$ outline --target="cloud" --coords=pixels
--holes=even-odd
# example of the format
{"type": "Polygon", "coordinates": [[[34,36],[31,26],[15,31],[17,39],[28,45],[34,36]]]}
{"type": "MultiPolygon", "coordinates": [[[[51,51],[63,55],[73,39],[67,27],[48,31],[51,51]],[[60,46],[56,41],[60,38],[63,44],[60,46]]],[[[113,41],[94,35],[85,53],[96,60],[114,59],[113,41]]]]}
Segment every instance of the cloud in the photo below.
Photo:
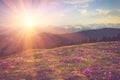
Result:
{"type": "Polygon", "coordinates": [[[120,17],[120,9],[112,10],[99,9],[96,9],[96,10],[90,13],[89,12],[89,16],[96,17],[104,17],[102,16],[106,17],[109,16],[116,17],[120,17]]]}
{"type": "Polygon", "coordinates": [[[120,23],[120,18],[115,16],[111,16],[107,15],[109,16],[104,17],[106,16],[95,18],[91,18],[86,20],[86,23],[89,24],[93,23],[93,24],[97,23],[98,25],[99,23],[102,24],[100,23],[105,24],[111,23],[112,24],[116,24],[120,23]]]}
{"type": "Polygon", "coordinates": [[[81,9],[80,12],[82,15],[87,15],[88,13],[87,9],[81,9]]]}
{"type": "Polygon", "coordinates": [[[99,17],[108,15],[111,11],[110,10],[100,9],[96,9],[96,10],[90,13],[89,16],[95,17],[99,17]]]}
{"type": "Polygon", "coordinates": [[[65,3],[73,5],[85,4],[88,3],[95,1],[96,0],[64,0],[65,3]]]}
{"type": "Polygon", "coordinates": [[[92,29],[90,30],[95,29],[107,28],[120,28],[119,25],[120,27],[120,24],[108,24],[110,23],[106,24],[100,24],[102,23],[98,24],[94,24],[80,25],[75,25],[69,26],[71,25],[66,26],[69,27],[65,30],[69,29],[68,30],[72,32],[73,30],[73,32],[80,31],[88,30],[92,29]]]}
{"type": "Polygon", "coordinates": [[[120,9],[113,10],[105,9],[97,9],[91,12],[89,10],[89,14],[87,10],[88,9],[84,9],[79,12],[83,15],[81,15],[83,18],[81,21],[81,19],[77,20],[80,21],[77,23],[88,24],[106,24],[111,23],[112,24],[116,24],[120,23],[120,9]],[[86,15],[88,16],[82,16],[85,15],[86,15]]]}
{"type": "Polygon", "coordinates": [[[108,15],[112,16],[116,16],[120,17],[120,9],[115,9],[117,10],[110,11],[108,15]]]}
{"type": "Polygon", "coordinates": [[[109,13],[111,11],[102,9],[96,9],[97,14],[101,14],[105,15],[109,13]]]}
{"type": "Polygon", "coordinates": [[[89,7],[89,3],[93,2],[94,1],[96,0],[64,0],[64,4],[67,4],[77,8],[85,8],[89,7]]]}
{"type": "Polygon", "coordinates": [[[47,0],[46,2],[50,3],[51,4],[57,5],[61,4],[64,5],[68,5],[72,7],[81,8],[85,8],[89,7],[89,3],[96,1],[97,0],[47,0]]]}

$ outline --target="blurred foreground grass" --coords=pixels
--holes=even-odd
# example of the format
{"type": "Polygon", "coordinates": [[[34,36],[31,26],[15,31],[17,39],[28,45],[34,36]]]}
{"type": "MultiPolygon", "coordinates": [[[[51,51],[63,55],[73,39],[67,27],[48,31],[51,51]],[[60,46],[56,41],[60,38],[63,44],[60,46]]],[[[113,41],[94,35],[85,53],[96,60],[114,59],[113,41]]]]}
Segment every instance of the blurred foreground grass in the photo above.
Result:
{"type": "Polygon", "coordinates": [[[20,53],[22,54],[13,55],[7,58],[2,59],[1,57],[0,62],[0,80],[120,80],[120,42],[118,41],[116,42],[106,42],[94,43],[78,45],[61,47],[59,48],[50,49],[46,49],[40,50],[41,49],[30,50],[20,53]]]}

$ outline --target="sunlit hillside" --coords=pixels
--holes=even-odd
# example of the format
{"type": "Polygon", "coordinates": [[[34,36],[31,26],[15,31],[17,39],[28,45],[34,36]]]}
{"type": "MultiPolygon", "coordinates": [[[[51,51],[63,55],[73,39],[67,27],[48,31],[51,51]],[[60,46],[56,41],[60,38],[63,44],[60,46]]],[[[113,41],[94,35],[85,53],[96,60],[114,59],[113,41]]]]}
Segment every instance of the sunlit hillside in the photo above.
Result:
{"type": "Polygon", "coordinates": [[[12,55],[8,57],[4,57],[0,58],[0,80],[119,80],[120,78],[120,42],[118,41],[116,42],[106,42],[92,43],[79,45],[71,46],[67,46],[58,48],[50,49],[44,49],[28,50],[15,55],[12,55]]]}

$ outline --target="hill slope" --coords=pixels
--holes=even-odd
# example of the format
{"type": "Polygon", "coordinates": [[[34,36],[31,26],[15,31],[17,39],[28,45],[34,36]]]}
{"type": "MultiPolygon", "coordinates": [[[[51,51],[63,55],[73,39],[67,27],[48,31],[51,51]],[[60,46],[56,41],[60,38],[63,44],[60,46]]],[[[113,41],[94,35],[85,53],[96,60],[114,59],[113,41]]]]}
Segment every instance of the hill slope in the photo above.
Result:
{"type": "Polygon", "coordinates": [[[119,80],[120,78],[120,66],[119,68],[120,62],[120,42],[105,42],[101,43],[97,43],[85,44],[73,46],[56,48],[54,49],[30,50],[24,52],[20,54],[13,55],[5,58],[1,58],[0,61],[0,80],[119,80]]]}
{"type": "MultiPolygon", "coordinates": [[[[44,33],[40,33],[36,34],[32,37],[32,41],[31,39],[33,46],[32,44],[32,48],[37,49],[47,49],[63,46],[73,45],[78,44],[91,42],[104,41],[120,41],[120,29],[110,28],[103,28],[105,29],[89,30],[83,31],[71,33],[65,34],[58,34],[44,33]]],[[[0,49],[0,57],[3,56],[12,55],[10,54],[21,52],[19,51],[24,51],[25,49],[24,50],[25,37],[22,38],[20,35],[17,35],[21,33],[20,32],[16,32],[16,30],[13,30],[15,31],[11,31],[3,34],[0,34],[0,46],[1,44],[0,49]]],[[[27,41],[29,41],[28,39],[27,41]]]]}

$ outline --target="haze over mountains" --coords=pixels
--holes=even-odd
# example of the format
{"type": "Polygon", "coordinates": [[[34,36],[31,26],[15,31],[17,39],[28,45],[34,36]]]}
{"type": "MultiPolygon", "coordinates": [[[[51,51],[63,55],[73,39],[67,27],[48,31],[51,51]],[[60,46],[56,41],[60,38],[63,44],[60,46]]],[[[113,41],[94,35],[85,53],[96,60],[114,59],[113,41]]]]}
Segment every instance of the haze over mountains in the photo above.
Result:
{"type": "Polygon", "coordinates": [[[69,25],[57,26],[53,26],[39,27],[38,29],[40,32],[44,32],[57,34],[70,33],[81,31],[90,30],[96,29],[109,28],[120,28],[120,24],[90,24],[86,25],[69,25]]]}
{"type": "MultiPolygon", "coordinates": [[[[104,29],[99,29],[89,30],[74,32],[70,33],[58,34],[49,33],[45,32],[37,34],[32,37],[32,47],[30,48],[26,48],[29,49],[46,49],[58,47],[63,46],[73,45],[78,44],[94,42],[109,41],[119,41],[120,39],[120,29],[116,28],[102,28],[104,29]]],[[[0,54],[1,52],[0,56],[8,55],[8,54],[20,52],[25,50],[24,45],[25,43],[23,39],[21,38],[20,38],[19,34],[15,34],[12,30],[10,34],[10,32],[7,33],[3,32],[4,33],[0,35],[0,43],[1,41],[0,46],[1,44],[0,49],[0,54]]],[[[27,42],[29,42],[29,39],[26,39],[27,42]]],[[[23,36],[24,38],[24,35],[23,36]]]]}

